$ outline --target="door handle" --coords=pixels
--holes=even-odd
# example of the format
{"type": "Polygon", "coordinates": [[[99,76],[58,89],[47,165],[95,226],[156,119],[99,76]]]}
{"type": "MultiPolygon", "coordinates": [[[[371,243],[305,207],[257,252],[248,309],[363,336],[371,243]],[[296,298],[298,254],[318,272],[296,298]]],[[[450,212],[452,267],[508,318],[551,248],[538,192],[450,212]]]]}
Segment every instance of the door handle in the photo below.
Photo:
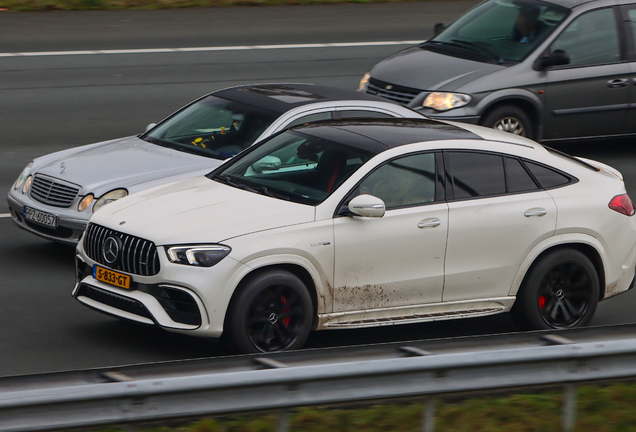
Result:
{"type": "Polygon", "coordinates": [[[535,216],[539,217],[543,216],[547,214],[547,210],[543,208],[532,208],[525,211],[524,214],[525,217],[533,217],[535,216]]]}
{"type": "Polygon", "coordinates": [[[607,86],[610,88],[617,88],[626,87],[628,84],[628,79],[615,79],[607,81],[607,86]]]}
{"type": "Polygon", "coordinates": [[[417,224],[418,228],[430,228],[439,226],[442,222],[437,218],[429,218],[421,221],[417,224]]]}

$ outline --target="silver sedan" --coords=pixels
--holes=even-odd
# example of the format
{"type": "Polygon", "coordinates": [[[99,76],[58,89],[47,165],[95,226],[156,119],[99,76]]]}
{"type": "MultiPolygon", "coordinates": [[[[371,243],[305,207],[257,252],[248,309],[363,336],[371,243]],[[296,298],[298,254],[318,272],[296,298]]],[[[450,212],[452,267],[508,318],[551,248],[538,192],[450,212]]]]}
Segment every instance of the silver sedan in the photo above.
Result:
{"type": "Polygon", "coordinates": [[[91,215],[103,206],[130,194],[172,181],[204,174],[257,141],[292,126],[314,121],[347,118],[424,118],[421,114],[410,109],[373,96],[346,90],[306,84],[261,84],[234,87],[214,92],[191,103],[140,135],[73,148],[39,157],[28,164],[9,191],[8,202],[12,218],[18,227],[50,240],[75,245],[81,236],[91,215]]]}

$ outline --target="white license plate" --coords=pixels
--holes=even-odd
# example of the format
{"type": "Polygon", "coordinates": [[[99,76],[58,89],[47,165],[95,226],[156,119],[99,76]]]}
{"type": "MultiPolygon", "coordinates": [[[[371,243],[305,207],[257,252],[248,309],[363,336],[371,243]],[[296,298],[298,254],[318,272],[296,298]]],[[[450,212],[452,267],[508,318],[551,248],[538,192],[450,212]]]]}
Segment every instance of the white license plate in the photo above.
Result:
{"type": "Polygon", "coordinates": [[[44,212],[25,206],[23,208],[23,217],[28,220],[39,224],[53,228],[57,228],[58,223],[58,219],[55,215],[44,212]]]}

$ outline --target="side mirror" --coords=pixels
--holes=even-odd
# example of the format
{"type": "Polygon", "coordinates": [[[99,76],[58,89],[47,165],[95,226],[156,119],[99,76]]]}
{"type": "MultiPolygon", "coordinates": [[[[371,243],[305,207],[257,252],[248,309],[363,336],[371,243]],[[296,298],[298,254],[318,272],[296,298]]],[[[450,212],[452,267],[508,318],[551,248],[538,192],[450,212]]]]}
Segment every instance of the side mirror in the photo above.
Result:
{"type": "Polygon", "coordinates": [[[258,173],[262,173],[264,171],[275,171],[281,168],[281,161],[278,157],[272,156],[266,156],[256,162],[251,166],[254,171],[258,173]]]}
{"type": "Polygon", "coordinates": [[[147,132],[153,128],[158,124],[155,123],[151,123],[146,126],[146,132],[147,132]]]}
{"type": "Polygon", "coordinates": [[[439,22],[434,25],[434,35],[436,36],[442,32],[446,27],[444,23],[440,22],[439,22]]]}
{"type": "Polygon", "coordinates": [[[538,62],[539,70],[544,70],[549,67],[557,66],[566,65],[570,63],[570,59],[568,54],[564,50],[556,49],[548,55],[540,58],[538,62]]]}
{"type": "Polygon", "coordinates": [[[349,211],[358,216],[373,218],[379,218],[384,216],[385,212],[385,203],[380,198],[367,194],[361,195],[354,198],[349,202],[348,207],[349,211]]]}

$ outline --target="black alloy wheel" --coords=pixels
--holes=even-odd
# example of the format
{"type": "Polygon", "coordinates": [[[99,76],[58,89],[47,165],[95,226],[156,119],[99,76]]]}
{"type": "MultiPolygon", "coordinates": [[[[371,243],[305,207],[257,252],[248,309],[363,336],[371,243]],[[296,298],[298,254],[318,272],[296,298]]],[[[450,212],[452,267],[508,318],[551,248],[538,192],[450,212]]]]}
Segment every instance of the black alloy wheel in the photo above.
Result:
{"type": "Polygon", "coordinates": [[[579,251],[571,249],[559,249],[548,253],[539,259],[530,269],[517,295],[517,299],[511,311],[512,318],[523,328],[530,329],[562,329],[583,326],[589,323],[593,316],[599,300],[599,279],[595,268],[589,258],[579,251]]]}
{"type": "Polygon", "coordinates": [[[246,283],[235,300],[229,317],[227,329],[231,340],[234,346],[238,351],[247,353],[283,351],[302,347],[308,336],[312,324],[313,310],[310,296],[306,288],[300,279],[293,274],[280,270],[273,270],[261,274],[246,283]]]}

